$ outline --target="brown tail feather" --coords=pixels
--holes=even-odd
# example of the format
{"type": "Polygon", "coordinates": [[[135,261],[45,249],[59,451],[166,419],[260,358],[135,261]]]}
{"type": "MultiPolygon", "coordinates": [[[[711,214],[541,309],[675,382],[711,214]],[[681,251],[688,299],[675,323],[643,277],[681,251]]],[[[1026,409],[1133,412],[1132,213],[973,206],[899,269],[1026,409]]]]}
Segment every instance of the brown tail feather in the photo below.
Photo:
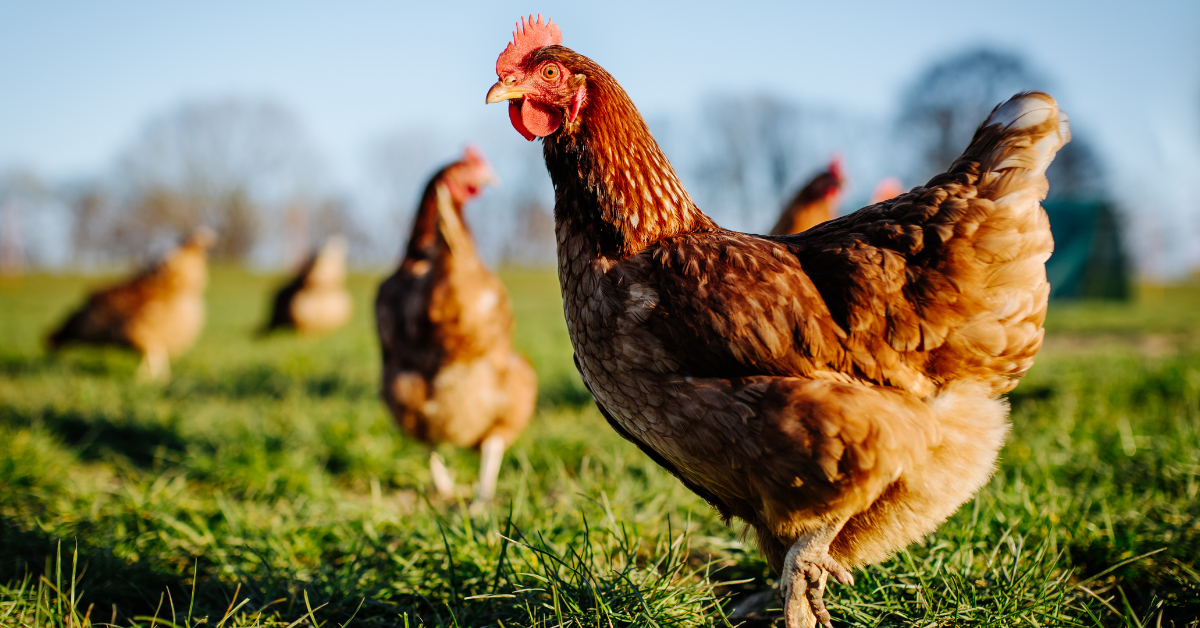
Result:
{"type": "Polygon", "coordinates": [[[971,285],[970,299],[975,305],[971,317],[947,339],[948,348],[960,358],[965,354],[975,354],[980,364],[1003,379],[997,381],[999,391],[1010,389],[1031,365],[1044,335],[1042,328],[1049,292],[1044,265],[1054,249],[1049,222],[1040,204],[1049,189],[1045,173],[1058,150],[1070,139],[1068,119],[1049,95],[1039,92],[1020,93],[996,108],[978,130],[970,146],[950,169],[950,176],[961,169],[977,169],[976,199],[969,203],[967,213],[983,213],[953,225],[960,244],[956,253],[947,257],[938,269],[954,283],[971,285]]]}

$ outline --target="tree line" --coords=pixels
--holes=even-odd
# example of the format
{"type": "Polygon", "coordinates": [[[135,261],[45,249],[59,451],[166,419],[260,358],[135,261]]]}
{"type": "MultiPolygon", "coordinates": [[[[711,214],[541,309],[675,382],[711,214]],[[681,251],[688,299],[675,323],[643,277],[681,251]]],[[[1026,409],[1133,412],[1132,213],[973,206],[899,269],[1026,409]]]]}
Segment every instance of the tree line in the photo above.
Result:
{"type": "MultiPolygon", "coordinates": [[[[0,179],[0,272],[19,266],[31,247],[20,231],[29,232],[30,212],[50,198],[66,210],[69,263],[82,267],[119,263],[159,251],[180,234],[204,223],[220,236],[214,259],[241,263],[255,257],[273,266],[294,264],[315,243],[337,232],[349,238],[353,257],[360,263],[386,263],[400,247],[390,240],[403,237],[411,205],[442,151],[437,136],[417,128],[380,139],[369,152],[371,176],[381,184],[385,218],[367,216],[353,196],[330,194],[319,153],[294,114],[271,100],[228,98],[184,102],[150,117],[105,174],[83,181],[51,186],[26,171],[11,171],[0,179]]],[[[1052,89],[1052,82],[1016,53],[988,48],[963,51],[929,65],[902,93],[892,121],[869,120],[766,93],[707,98],[692,122],[700,128],[680,130],[676,119],[650,123],[700,205],[729,227],[758,232],[770,226],[781,203],[837,150],[847,156],[852,170],[900,176],[907,188],[946,168],[993,106],[1019,90],[1052,89]]],[[[520,152],[515,181],[506,181],[505,205],[488,214],[489,227],[476,233],[491,257],[518,264],[544,264],[554,259],[552,197],[537,155],[527,150],[520,152]]],[[[1108,199],[1104,164],[1082,129],[1075,127],[1075,138],[1060,154],[1050,171],[1051,195],[1070,198],[1108,199]]],[[[874,181],[859,181],[859,190],[869,190],[874,181]]]]}

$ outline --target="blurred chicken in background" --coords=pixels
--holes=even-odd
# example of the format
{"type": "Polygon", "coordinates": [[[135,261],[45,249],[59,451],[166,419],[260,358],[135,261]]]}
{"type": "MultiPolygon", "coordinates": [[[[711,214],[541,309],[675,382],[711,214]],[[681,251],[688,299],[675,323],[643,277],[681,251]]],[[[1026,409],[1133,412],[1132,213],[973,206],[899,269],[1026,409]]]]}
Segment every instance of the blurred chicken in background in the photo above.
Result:
{"type": "MultiPolygon", "coordinates": [[[[376,302],[377,328],[382,349],[383,367],[382,395],[404,432],[431,445],[442,443],[482,450],[478,496],[480,504],[493,498],[503,453],[515,440],[532,416],[536,397],[536,375],[528,362],[513,351],[511,339],[514,323],[508,294],[500,280],[483,266],[463,218],[463,206],[495,178],[489,165],[481,152],[469,147],[461,160],[440,170],[427,185],[415,217],[412,233],[399,269],[380,286],[376,302]]],[[[454,482],[437,452],[430,455],[434,485],[443,497],[454,497],[454,482]]]]}
{"type": "Polygon", "coordinates": [[[143,354],[138,376],[158,380],[168,379],[170,374],[170,358],[179,356],[192,345],[204,325],[205,313],[203,294],[207,281],[207,252],[217,240],[211,228],[198,228],[174,250],[159,261],[122,283],[92,293],[84,305],[70,316],[48,339],[49,348],[55,351],[70,343],[112,345],[132,348],[143,354]]]}
{"type": "Polygon", "coordinates": [[[786,235],[805,231],[817,225],[837,217],[842,197],[841,191],[846,182],[841,157],[835,156],[830,162],[827,169],[817,175],[798,191],[783,211],[779,219],[771,231],[769,235],[786,235]]]}
{"type": "Polygon", "coordinates": [[[347,243],[344,237],[333,236],[307,259],[293,279],[278,290],[273,299],[272,312],[261,333],[268,334],[274,331],[292,329],[304,336],[321,336],[337,330],[347,323],[352,313],[352,302],[345,285],[347,243]]]}
{"type": "Polygon", "coordinates": [[[881,180],[874,189],[867,204],[871,205],[889,200],[905,192],[899,179],[895,177],[888,177],[881,180]]]}

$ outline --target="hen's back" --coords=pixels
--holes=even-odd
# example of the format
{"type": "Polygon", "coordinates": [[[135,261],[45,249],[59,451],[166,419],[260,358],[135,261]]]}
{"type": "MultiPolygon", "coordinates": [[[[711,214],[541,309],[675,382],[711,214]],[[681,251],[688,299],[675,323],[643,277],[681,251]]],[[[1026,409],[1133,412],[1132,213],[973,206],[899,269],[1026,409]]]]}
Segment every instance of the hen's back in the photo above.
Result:
{"type": "Polygon", "coordinates": [[[995,109],[976,133],[969,147],[945,174],[936,176],[925,186],[785,240],[798,248],[798,258],[847,336],[844,342],[858,369],[869,379],[925,395],[956,379],[985,381],[994,393],[1008,392],[1031,366],[1041,342],[1049,289],[1044,266],[1054,247],[1047,217],[1039,204],[1048,190],[1045,171],[1058,149],[1071,138],[1067,119],[1050,96],[1035,92],[1017,96],[995,109]]]}

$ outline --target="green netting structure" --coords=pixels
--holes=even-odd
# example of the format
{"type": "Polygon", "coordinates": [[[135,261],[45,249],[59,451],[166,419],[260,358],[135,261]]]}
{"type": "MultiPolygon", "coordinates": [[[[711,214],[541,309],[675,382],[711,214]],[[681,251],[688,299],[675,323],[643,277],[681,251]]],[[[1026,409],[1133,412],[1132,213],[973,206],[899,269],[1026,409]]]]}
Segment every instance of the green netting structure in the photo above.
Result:
{"type": "Polygon", "coordinates": [[[1051,299],[1094,299],[1127,300],[1132,296],[1128,258],[1123,247],[1116,216],[1110,203],[1099,201],[1057,200],[1044,202],[1043,206],[1048,215],[1055,243],[1054,253],[1047,263],[1047,274],[1051,287],[1051,299]]]}

